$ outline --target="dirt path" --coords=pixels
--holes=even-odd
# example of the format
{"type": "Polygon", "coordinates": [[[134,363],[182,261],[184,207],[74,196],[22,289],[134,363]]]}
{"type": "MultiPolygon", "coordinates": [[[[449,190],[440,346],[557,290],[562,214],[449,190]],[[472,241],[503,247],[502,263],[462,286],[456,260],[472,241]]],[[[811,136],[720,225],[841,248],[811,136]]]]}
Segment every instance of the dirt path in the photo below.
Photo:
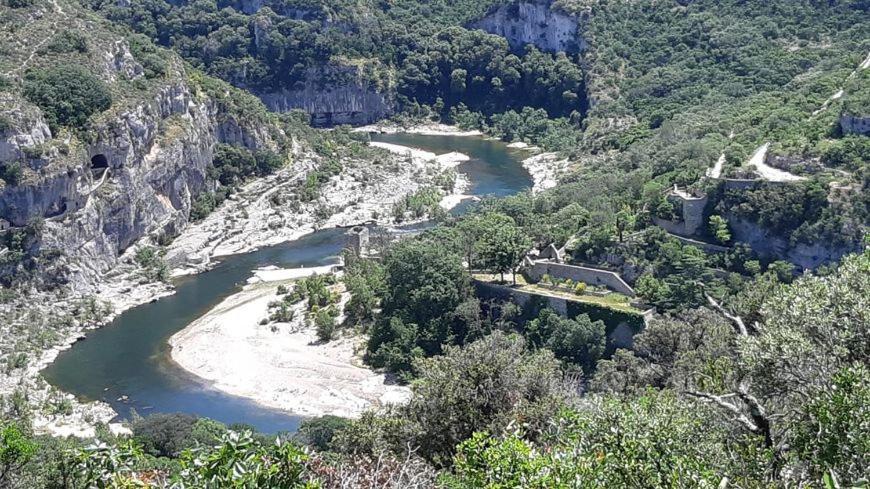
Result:
{"type": "Polygon", "coordinates": [[[768,142],[759,147],[748,162],[748,166],[754,166],[757,172],[763,179],[774,182],[789,182],[805,180],[805,177],[798,176],[790,173],[770,166],[765,163],[765,158],[770,145],[768,142]]]}

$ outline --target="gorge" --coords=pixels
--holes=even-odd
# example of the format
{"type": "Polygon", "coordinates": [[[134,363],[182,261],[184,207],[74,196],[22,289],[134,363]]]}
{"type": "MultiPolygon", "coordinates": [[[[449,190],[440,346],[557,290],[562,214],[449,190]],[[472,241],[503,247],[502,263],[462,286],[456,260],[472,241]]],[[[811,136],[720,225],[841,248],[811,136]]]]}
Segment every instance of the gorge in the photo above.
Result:
{"type": "MultiPolygon", "coordinates": [[[[346,243],[345,228],[322,229],[292,241],[264,248],[253,252],[225,257],[211,270],[177,279],[174,294],[126,311],[104,327],[87,333],[87,337],[62,354],[41,373],[49,382],[63,391],[73,393],[82,400],[107,402],[125,420],[134,411],[139,414],[183,412],[207,417],[228,423],[245,422],[264,432],[295,431],[300,420],[298,416],[259,405],[254,401],[224,394],[180,368],[169,357],[168,338],[206,312],[221,300],[236,292],[255,269],[271,265],[284,268],[309,267],[338,263],[338,257],[346,243]]],[[[521,163],[527,152],[507,148],[505,144],[475,136],[430,136],[398,133],[394,134],[372,134],[372,140],[424,149],[439,154],[457,151],[468,155],[470,160],[461,164],[457,170],[467,176],[471,186],[465,193],[478,196],[507,196],[531,187],[531,180],[521,163]]]]}

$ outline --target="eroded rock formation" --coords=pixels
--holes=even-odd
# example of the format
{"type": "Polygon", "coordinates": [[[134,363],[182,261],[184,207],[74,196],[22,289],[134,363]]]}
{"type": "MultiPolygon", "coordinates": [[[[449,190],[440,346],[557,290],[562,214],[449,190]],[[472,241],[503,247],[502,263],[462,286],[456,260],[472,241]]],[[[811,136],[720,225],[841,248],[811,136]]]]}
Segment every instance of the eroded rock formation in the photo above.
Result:
{"type": "Polygon", "coordinates": [[[308,69],[304,80],[297,89],[258,94],[265,105],[274,111],[285,112],[296,109],[305,110],[311,117],[311,123],[316,126],[330,126],[344,124],[358,125],[372,123],[392,115],[397,107],[394,88],[390,82],[379,83],[371,77],[372,73],[360,67],[328,65],[324,67],[308,69]]]}
{"type": "Polygon", "coordinates": [[[542,51],[575,53],[586,49],[586,43],[578,32],[578,19],[553,7],[551,1],[539,0],[537,1],[522,1],[508,5],[502,5],[491,11],[483,18],[472,23],[469,27],[483,30],[506,38],[512,49],[521,50],[530,43],[542,51]]]}

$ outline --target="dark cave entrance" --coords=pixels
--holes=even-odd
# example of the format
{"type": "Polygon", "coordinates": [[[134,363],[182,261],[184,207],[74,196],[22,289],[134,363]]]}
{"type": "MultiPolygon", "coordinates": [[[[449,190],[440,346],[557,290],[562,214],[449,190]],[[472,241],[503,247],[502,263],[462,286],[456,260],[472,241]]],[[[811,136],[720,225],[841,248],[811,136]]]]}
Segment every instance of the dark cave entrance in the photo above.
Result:
{"type": "Polygon", "coordinates": [[[108,161],[107,157],[103,154],[97,154],[91,158],[91,169],[95,171],[104,169],[108,168],[108,161]]]}
{"type": "Polygon", "coordinates": [[[94,178],[102,178],[109,166],[107,157],[103,154],[96,154],[91,159],[91,171],[94,178]]]}

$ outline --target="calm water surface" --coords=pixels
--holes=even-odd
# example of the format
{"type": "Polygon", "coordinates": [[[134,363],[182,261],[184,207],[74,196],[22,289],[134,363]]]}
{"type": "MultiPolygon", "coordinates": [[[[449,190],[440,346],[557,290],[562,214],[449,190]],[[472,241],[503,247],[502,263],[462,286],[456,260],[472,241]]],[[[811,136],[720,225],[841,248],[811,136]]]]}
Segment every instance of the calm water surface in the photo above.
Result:
{"type": "MultiPolygon", "coordinates": [[[[179,367],[170,360],[168,339],[228,296],[238,291],[256,268],[271,265],[282,267],[316,266],[335,263],[344,244],[343,229],[330,229],[316,232],[293,241],[244,254],[227,257],[213,270],[177,280],[176,294],[126,311],[105,327],[88,333],[87,338],[60,354],[42,373],[51,384],[84,400],[101,400],[109,403],[126,420],[134,410],[143,415],[161,412],[184,412],[212,418],[225,423],[247,423],[264,432],[295,431],[302,418],[267,408],[245,399],[221,393],[179,367]]],[[[373,135],[373,140],[417,147],[437,153],[459,151],[470,156],[471,160],[462,164],[458,171],[468,174],[472,187],[468,194],[503,196],[516,193],[531,186],[531,179],[520,163],[523,153],[509,149],[502,143],[481,138],[397,134],[393,135],[373,135]]]]}

